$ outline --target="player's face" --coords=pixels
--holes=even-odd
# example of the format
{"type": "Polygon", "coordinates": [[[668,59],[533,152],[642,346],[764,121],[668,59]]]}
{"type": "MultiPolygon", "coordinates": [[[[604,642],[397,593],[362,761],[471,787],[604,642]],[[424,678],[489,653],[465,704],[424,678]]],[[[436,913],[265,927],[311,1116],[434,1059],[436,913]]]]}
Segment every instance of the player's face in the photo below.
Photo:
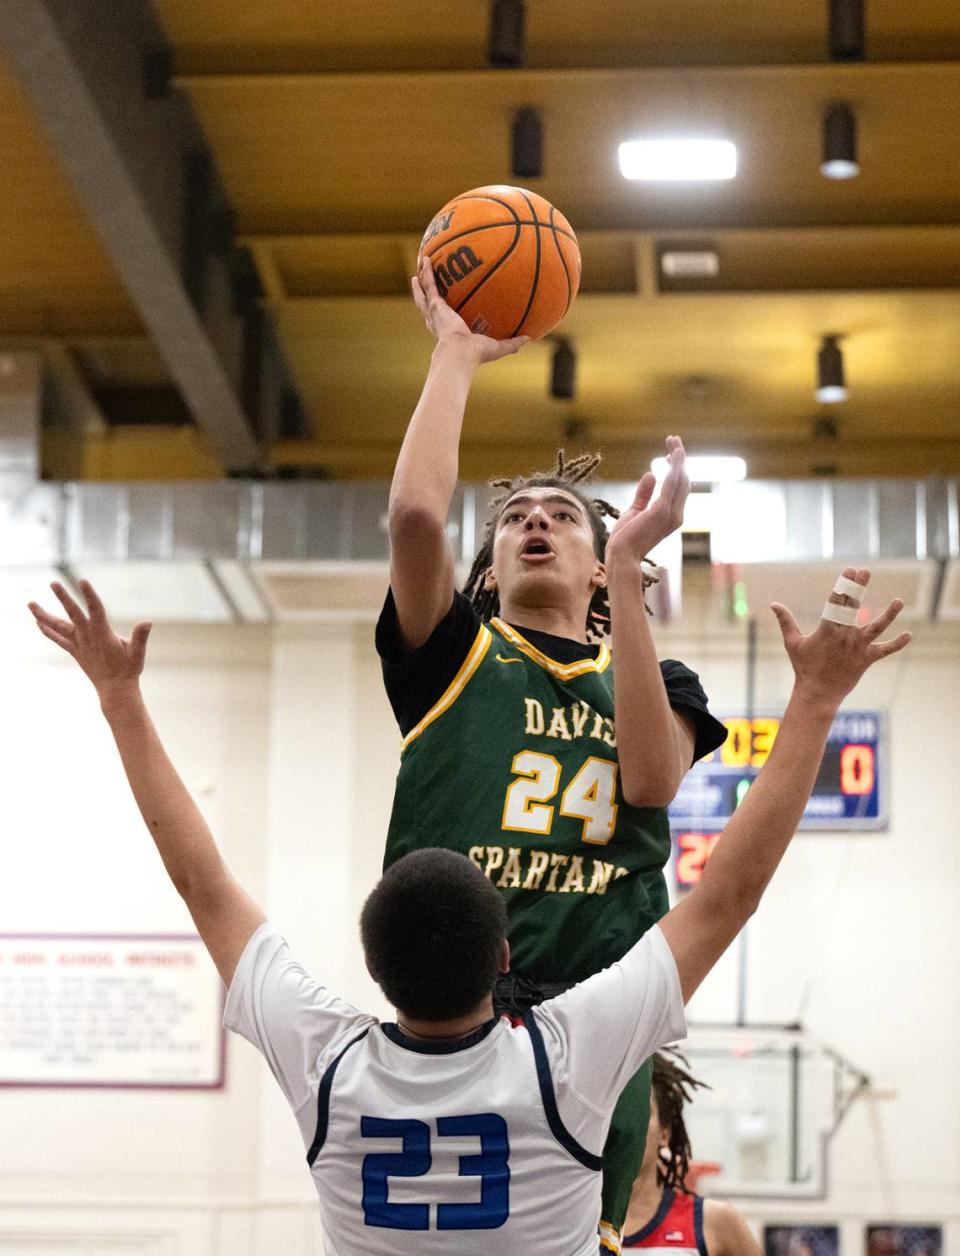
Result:
{"type": "Polygon", "coordinates": [[[505,503],[498,518],[494,537],[493,562],[487,576],[487,586],[499,588],[501,600],[547,602],[558,594],[585,598],[587,605],[595,588],[605,581],[603,566],[596,555],[592,527],[585,508],[573,495],[555,487],[528,487],[520,490],[505,503]]]}

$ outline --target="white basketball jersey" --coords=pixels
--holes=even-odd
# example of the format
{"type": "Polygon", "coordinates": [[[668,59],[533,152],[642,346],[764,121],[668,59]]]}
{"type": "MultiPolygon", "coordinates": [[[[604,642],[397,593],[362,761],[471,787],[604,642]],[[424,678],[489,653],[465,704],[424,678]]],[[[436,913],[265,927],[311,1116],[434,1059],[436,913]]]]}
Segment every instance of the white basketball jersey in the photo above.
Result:
{"type": "Polygon", "coordinates": [[[681,994],[672,955],[659,929],[652,929],[624,960],[518,1020],[500,1017],[463,1039],[426,1042],[356,1011],[307,977],[272,926],[263,925],[249,942],[230,988],[224,1022],[263,1051],[297,1116],[318,1194],[329,1256],[518,1256],[596,1256],[602,1150],[612,1111],[622,1086],[654,1050],[685,1035],[681,994]]]}

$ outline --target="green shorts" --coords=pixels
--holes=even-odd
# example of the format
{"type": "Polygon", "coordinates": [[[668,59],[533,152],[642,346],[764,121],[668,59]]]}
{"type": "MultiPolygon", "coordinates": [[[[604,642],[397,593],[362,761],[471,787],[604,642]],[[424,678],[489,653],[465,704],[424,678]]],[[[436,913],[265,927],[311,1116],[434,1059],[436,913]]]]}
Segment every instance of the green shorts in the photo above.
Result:
{"type": "MultiPolygon", "coordinates": [[[[600,1251],[618,1252],[633,1183],[639,1171],[645,1148],[649,1119],[652,1061],[648,1059],[625,1086],[615,1107],[603,1153],[603,1172],[601,1212],[600,1251]]],[[[498,980],[494,995],[495,1012],[518,1015],[567,989],[568,985],[538,984],[510,974],[498,980]]]]}
{"type": "Polygon", "coordinates": [[[603,1171],[600,1250],[620,1251],[620,1242],[633,1184],[639,1171],[645,1149],[649,1118],[649,1108],[653,1061],[647,1060],[641,1068],[629,1081],[622,1092],[615,1108],[603,1153],[603,1171]]]}

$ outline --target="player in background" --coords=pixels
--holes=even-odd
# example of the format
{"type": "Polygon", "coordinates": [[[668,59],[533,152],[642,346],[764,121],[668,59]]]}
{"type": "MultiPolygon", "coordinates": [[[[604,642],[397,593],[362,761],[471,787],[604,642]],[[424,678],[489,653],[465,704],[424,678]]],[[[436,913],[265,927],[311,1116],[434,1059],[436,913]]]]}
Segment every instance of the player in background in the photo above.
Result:
{"type": "MultiPolygon", "coordinates": [[[[696,674],[677,661],[658,662],[644,602],[646,554],[680,525],[689,488],[680,438],[668,437],[669,472],[656,501],[654,476],[648,473],[608,538],[604,517],[618,512],[579,487],[600,459],[586,455],[547,473],[503,481],[464,592],[456,591],[447,517],[458,477],[458,446],[468,392],[477,367],[522,348],[523,338],[501,342],[474,333],[440,297],[426,261],[412,285],[417,305],[437,341],[424,388],[407,430],[395,470],[390,495],[391,588],[376,632],[386,689],[404,738],[384,866],[410,851],[439,843],[469,856],[504,895],[510,922],[512,970],[499,989],[502,1009],[520,1011],[613,963],[668,910],[664,872],[671,846],[666,808],[694,759],[715,750],[727,732],[707,711],[707,699],[696,674]]],[[[647,1065],[625,1092],[605,1150],[602,1240],[614,1252],[644,1146],[636,1118],[650,1090],[647,1065]]]]}
{"type": "Polygon", "coordinates": [[[883,644],[876,639],[903,608],[899,601],[858,629],[855,614],[870,573],[849,570],[832,592],[817,630],[804,636],[787,608],[774,606],[795,675],[793,691],[771,754],[743,803],[726,826],[696,888],[617,963],[515,1021],[493,1015],[493,980],[509,963],[504,903],[487,879],[463,857],[442,849],[415,852],[389,869],[363,908],[362,935],[368,967],[398,1010],[397,1024],[379,1024],[310,978],[226,866],[206,823],[161,745],[139,689],[150,624],[137,624],[129,640],[117,637],[92,586],[82,581],[83,610],[59,583],[53,585],[66,619],[29,604],[41,632],[73,658],[92,682],[147,829],[227,987],[225,1023],[261,1049],[294,1112],[308,1153],[331,1256],[517,1256],[592,1256],[599,1213],[601,1149],[620,1087],[655,1050],[685,1034],[683,1007],[755,910],[803,814],[839,704],[871,664],[905,647],[909,633],[883,644]]]}
{"type": "Polygon", "coordinates": [[[682,1112],[696,1089],[704,1086],[666,1054],[658,1053],[653,1057],[650,1108],[644,1157],[634,1184],[624,1228],[623,1249],[667,1249],[681,1256],[761,1256],[760,1248],[742,1215],[728,1202],[701,1198],[687,1186],[691,1147],[682,1112]]]}

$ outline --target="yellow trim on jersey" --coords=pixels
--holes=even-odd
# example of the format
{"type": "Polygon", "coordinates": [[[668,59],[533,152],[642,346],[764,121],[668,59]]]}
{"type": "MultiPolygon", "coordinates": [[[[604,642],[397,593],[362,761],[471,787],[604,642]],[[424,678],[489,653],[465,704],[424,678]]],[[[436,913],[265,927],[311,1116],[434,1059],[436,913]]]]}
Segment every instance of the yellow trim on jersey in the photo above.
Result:
{"type": "Polygon", "coordinates": [[[455,677],[441,697],[402,741],[401,750],[403,750],[424,731],[426,727],[452,706],[477,670],[493,640],[493,636],[485,624],[481,626],[468,653],[455,677]]]}
{"type": "Polygon", "coordinates": [[[598,1228],[599,1246],[602,1251],[607,1251],[620,1255],[622,1248],[622,1232],[610,1223],[601,1220],[598,1228]]]}
{"type": "Polygon", "coordinates": [[[569,680],[589,672],[603,672],[610,665],[611,657],[609,648],[605,643],[601,644],[597,658],[580,660],[569,664],[562,664],[550,658],[525,639],[516,629],[498,618],[493,618],[491,623],[503,637],[522,653],[547,670],[559,680],[569,680]]]}

